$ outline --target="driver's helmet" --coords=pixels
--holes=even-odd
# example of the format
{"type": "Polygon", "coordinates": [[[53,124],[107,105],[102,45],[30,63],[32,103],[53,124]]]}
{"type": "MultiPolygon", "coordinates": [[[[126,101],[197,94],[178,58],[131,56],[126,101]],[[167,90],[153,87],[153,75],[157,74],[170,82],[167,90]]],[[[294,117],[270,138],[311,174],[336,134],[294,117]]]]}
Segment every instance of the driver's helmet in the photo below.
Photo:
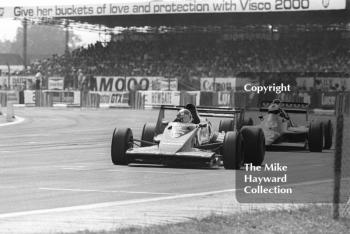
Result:
{"type": "Polygon", "coordinates": [[[178,113],[176,118],[178,122],[187,123],[191,123],[192,121],[192,116],[190,111],[186,109],[181,109],[178,113]]]}
{"type": "Polygon", "coordinates": [[[278,99],[277,99],[273,100],[273,101],[268,108],[268,113],[275,114],[279,114],[280,110],[280,100],[278,99]]]}
{"type": "Polygon", "coordinates": [[[274,104],[280,105],[281,102],[280,99],[275,99],[271,102],[274,104]]]}

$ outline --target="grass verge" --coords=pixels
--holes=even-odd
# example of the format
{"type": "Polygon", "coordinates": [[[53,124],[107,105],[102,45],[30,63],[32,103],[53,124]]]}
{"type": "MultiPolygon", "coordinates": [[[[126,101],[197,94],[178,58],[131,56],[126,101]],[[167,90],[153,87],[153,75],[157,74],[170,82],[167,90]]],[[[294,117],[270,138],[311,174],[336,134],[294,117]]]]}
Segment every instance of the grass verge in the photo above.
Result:
{"type": "Polygon", "coordinates": [[[174,224],[162,225],[158,225],[147,227],[133,227],[111,231],[92,232],[88,231],[76,232],[73,234],[110,234],[114,233],[123,234],[134,234],[138,233],[149,234],[162,234],[189,233],[193,234],[206,233],[210,234],[255,233],[337,233],[350,233],[350,218],[343,218],[336,221],[332,219],[332,206],[328,205],[311,205],[295,210],[258,211],[257,212],[241,213],[228,216],[219,216],[215,215],[202,219],[192,219],[186,222],[174,224]]]}

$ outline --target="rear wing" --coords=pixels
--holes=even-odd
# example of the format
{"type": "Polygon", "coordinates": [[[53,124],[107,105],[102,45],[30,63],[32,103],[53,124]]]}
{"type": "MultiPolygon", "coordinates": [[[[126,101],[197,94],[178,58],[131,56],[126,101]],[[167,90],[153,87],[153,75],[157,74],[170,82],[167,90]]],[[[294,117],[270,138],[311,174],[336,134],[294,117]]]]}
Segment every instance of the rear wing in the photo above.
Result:
{"type": "MultiPolygon", "coordinates": [[[[310,109],[310,105],[309,103],[297,102],[280,102],[279,106],[286,112],[289,113],[293,113],[306,114],[306,120],[308,120],[309,111],[310,109]]],[[[266,112],[268,111],[268,107],[272,104],[272,101],[262,101],[260,105],[259,111],[262,112],[266,112]]]]}
{"type": "MultiPolygon", "coordinates": [[[[240,114],[244,112],[244,110],[242,109],[233,108],[225,107],[209,107],[199,106],[196,108],[201,117],[214,117],[231,118],[235,116],[236,114],[240,114]]],[[[185,106],[172,106],[162,105],[160,108],[160,110],[176,110],[178,111],[185,108],[185,106]]]]}
{"type": "MultiPolygon", "coordinates": [[[[199,106],[195,108],[200,116],[200,117],[204,117],[225,118],[230,118],[234,119],[235,125],[236,126],[240,126],[244,119],[244,109],[237,108],[223,107],[215,107],[199,106]]],[[[159,129],[161,129],[161,125],[164,118],[164,114],[165,110],[174,110],[178,111],[185,108],[185,106],[179,106],[162,105],[160,108],[157,122],[156,131],[156,132],[160,134],[159,129]]]]}

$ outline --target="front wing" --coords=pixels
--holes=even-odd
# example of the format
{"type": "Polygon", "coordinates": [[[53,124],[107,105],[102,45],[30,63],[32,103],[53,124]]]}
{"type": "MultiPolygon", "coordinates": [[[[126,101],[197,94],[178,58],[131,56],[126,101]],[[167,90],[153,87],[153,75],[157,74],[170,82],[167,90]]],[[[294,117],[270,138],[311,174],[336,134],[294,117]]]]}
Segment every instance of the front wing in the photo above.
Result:
{"type": "Polygon", "coordinates": [[[214,152],[207,150],[203,150],[195,148],[192,148],[191,151],[173,153],[161,152],[159,151],[158,144],[154,146],[143,147],[137,148],[133,148],[126,151],[127,156],[131,162],[145,161],[146,162],[151,161],[149,162],[160,161],[181,161],[204,162],[210,162],[214,160],[220,159],[221,156],[216,154],[214,152]]]}
{"type": "Polygon", "coordinates": [[[292,127],[285,130],[280,133],[278,137],[275,137],[277,136],[272,133],[274,132],[269,133],[267,129],[264,131],[266,140],[266,145],[280,144],[283,143],[303,143],[306,141],[308,133],[308,128],[303,126],[299,126],[301,127],[292,127]]]}

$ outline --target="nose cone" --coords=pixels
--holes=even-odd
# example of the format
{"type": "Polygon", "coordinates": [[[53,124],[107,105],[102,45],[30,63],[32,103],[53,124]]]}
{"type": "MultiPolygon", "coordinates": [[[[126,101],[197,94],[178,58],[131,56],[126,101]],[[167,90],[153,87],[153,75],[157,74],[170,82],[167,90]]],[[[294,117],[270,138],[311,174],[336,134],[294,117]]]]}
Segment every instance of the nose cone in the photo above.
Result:
{"type": "Polygon", "coordinates": [[[171,128],[167,127],[162,135],[159,146],[159,150],[161,154],[174,154],[180,151],[185,148],[189,148],[189,144],[190,144],[192,139],[195,135],[196,133],[195,129],[189,130],[183,131],[183,129],[182,128],[188,126],[185,124],[175,123],[171,123],[171,128]]]}

